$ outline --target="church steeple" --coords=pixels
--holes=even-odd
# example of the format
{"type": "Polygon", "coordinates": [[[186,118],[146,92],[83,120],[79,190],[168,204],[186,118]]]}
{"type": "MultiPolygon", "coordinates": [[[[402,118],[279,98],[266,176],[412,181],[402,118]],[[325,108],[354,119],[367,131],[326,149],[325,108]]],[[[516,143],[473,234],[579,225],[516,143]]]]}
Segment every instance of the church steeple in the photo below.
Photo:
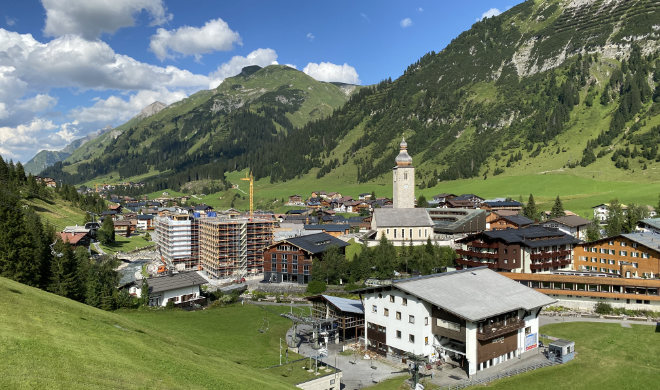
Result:
{"type": "Polygon", "coordinates": [[[412,166],[412,159],[410,155],[408,154],[407,149],[407,144],[405,140],[402,136],[402,140],[400,144],[400,152],[398,156],[396,157],[395,161],[397,165],[397,166],[401,167],[408,166],[412,166]]]}

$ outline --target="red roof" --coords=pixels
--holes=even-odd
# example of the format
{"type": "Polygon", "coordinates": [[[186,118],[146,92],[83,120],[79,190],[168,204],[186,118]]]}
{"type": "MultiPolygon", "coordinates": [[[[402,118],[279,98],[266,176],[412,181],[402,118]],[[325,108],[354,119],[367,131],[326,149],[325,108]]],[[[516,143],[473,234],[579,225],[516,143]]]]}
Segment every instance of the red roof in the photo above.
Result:
{"type": "Polygon", "coordinates": [[[72,233],[60,232],[59,234],[63,242],[68,242],[72,245],[77,245],[80,241],[83,238],[88,234],[86,233],[72,233]]]}

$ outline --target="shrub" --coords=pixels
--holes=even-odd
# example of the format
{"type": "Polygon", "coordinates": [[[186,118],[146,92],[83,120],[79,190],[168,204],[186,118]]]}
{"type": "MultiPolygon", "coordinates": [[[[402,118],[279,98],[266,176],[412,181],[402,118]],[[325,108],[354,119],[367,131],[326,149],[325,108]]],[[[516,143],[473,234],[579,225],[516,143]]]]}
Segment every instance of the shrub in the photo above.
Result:
{"type": "Polygon", "coordinates": [[[599,302],[595,304],[595,306],[594,311],[599,314],[611,314],[613,310],[611,305],[607,303],[603,302],[599,302]]]}
{"type": "Polygon", "coordinates": [[[321,281],[310,281],[307,287],[307,293],[314,294],[320,294],[324,292],[325,292],[327,287],[325,282],[321,281]]]}

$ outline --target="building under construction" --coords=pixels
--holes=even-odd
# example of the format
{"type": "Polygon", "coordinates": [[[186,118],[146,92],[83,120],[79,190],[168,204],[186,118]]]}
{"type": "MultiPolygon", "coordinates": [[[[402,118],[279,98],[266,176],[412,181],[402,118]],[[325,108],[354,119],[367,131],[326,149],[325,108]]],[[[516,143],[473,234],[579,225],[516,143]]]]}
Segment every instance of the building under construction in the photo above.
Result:
{"type": "Polygon", "coordinates": [[[263,249],[272,243],[274,221],[266,218],[230,218],[214,217],[199,219],[199,257],[202,268],[206,271],[209,277],[220,278],[231,276],[238,278],[263,272],[263,249]]]}
{"type": "Polygon", "coordinates": [[[196,270],[199,266],[199,224],[198,220],[187,214],[179,214],[170,216],[156,217],[154,220],[154,230],[153,239],[164,263],[180,270],[196,270]]]}

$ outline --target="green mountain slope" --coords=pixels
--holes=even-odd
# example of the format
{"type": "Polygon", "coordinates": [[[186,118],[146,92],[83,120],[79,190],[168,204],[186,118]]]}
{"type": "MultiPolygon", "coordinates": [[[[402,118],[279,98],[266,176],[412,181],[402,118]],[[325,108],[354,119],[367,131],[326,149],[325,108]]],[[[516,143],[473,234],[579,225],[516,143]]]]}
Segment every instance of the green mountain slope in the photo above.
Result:
{"type": "Polygon", "coordinates": [[[54,164],[67,158],[70,154],[70,153],[59,151],[41,150],[31,159],[24,165],[25,172],[30,174],[36,175],[46,168],[54,164]]]}
{"type": "Polygon", "coordinates": [[[246,67],[241,74],[227,79],[215,90],[199,92],[145,119],[132,120],[86,146],[84,150],[77,151],[62,164],[57,164],[45,174],[73,182],[80,182],[101,176],[116,180],[139,176],[144,180],[157,175],[156,181],[165,186],[180,185],[191,180],[222,179],[224,171],[244,163],[246,152],[280,140],[295,128],[328,116],[348,99],[352,89],[345,86],[317,81],[303,73],[287,66],[272,65],[262,69],[257,66],[246,67]]]}
{"type": "MultiPolygon", "coordinates": [[[[185,389],[194,388],[250,389],[261,388],[276,389],[295,388],[284,378],[263,369],[277,362],[277,338],[281,335],[261,334],[258,330],[264,315],[262,309],[252,306],[208,310],[200,313],[165,311],[150,313],[113,313],[100,310],[0,277],[0,351],[3,361],[0,365],[0,387],[16,389],[25,388],[76,388],[95,389],[120,388],[124,389],[141,388],[185,389]],[[243,347],[229,340],[235,333],[241,333],[250,338],[243,347]],[[231,325],[233,319],[255,322],[231,325]]],[[[274,314],[270,316],[271,330],[284,332],[291,322],[274,314]]]]}
{"type": "Polygon", "coordinates": [[[436,186],[441,181],[468,178],[562,172],[595,179],[656,180],[660,178],[658,144],[660,140],[660,83],[659,40],[660,0],[607,1],[529,0],[498,16],[477,22],[440,52],[426,53],[395,81],[389,80],[355,91],[341,108],[340,91],[335,91],[337,104],[323,112],[331,116],[313,115],[322,104],[305,93],[305,85],[318,85],[319,97],[332,93],[331,84],[314,82],[300,72],[282,67],[250,70],[222,84],[210,97],[199,98],[200,104],[185,110],[168,109],[132,128],[103,149],[97,160],[60,167],[51,175],[80,183],[92,179],[135,177],[147,180],[149,190],[178,189],[188,181],[223,178],[225,173],[251,168],[257,178],[269,178],[270,182],[286,181],[307,176],[345,182],[380,182],[390,171],[400,139],[404,132],[417,167],[417,181],[421,188],[436,186]]]}

